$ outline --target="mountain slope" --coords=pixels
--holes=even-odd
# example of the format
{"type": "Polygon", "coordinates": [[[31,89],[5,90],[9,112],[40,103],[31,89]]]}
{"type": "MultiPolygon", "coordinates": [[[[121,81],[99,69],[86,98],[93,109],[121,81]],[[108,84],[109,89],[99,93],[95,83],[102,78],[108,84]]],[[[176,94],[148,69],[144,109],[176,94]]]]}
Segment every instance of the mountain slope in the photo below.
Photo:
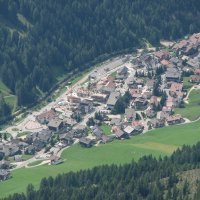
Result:
{"type": "Polygon", "coordinates": [[[81,71],[87,67],[86,63],[99,60],[99,56],[103,56],[101,59],[111,53],[123,51],[126,49],[132,49],[143,45],[144,38],[154,44],[158,44],[160,39],[176,39],[190,33],[196,32],[200,30],[200,24],[199,20],[200,14],[200,4],[198,0],[193,0],[189,1],[185,0],[153,0],[149,1],[145,0],[87,0],[83,1],[73,0],[58,1],[52,0],[0,0],[0,37],[0,77],[5,84],[17,95],[18,101],[18,105],[26,105],[34,103],[38,98],[36,86],[43,92],[48,92],[56,81],[56,76],[61,71],[64,73],[81,71]]]}

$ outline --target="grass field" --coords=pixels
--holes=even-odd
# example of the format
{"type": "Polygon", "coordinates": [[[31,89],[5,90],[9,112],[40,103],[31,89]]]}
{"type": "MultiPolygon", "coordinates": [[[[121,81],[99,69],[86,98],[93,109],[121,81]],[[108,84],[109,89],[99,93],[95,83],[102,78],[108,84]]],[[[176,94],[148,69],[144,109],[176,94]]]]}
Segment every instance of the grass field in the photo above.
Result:
{"type": "Polygon", "coordinates": [[[111,135],[112,134],[111,130],[111,126],[110,126],[106,124],[102,124],[100,127],[104,134],[107,135],[111,135]]]}
{"type": "Polygon", "coordinates": [[[194,84],[189,81],[191,78],[189,77],[184,77],[183,79],[183,83],[184,89],[189,90],[194,84]]]}
{"type": "Polygon", "coordinates": [[[198,118],[199,116],[200,118],[200,90],[192,90],[189,96],[189,104],[185,104],[185,108],[177,108],[175,111],[175,112],[180,114],[185,117],[191,119],[189,120],[194,120],[198,118]]]}
{"type": "Polygon", "coordinates": [[[33,162],[28,164],[28,166],[35,166],[40,164],[44,161],[40,160],[37,160],[39,161],[35,161],[33,162]]]}
{"type": "Polygon", "coordinates": [[[107,144],[94,147],[88,149],[80,147],[79,145],[75,145],[68,149],[63,152],[62,157],[65,161],[62,165],[52,166],[45,165],[33,168],[27,169],[24,168],[13,171],[12,174],[13,178],[9,180],[4,182],[0,182],[0,197],[3,197],[12,193],[19,192],[24,192],[26,188],[27,184],[31,183],[37,188],[42,177],[55,176],[59,173],[65,173],[71,171],[78,171],[76,170],[91,168],[95,166],[106,164],[122,164],[131,162],[133,159],[137,161],[142,156],[151,154],[156,157],[162,156],[169,155],[177,148],[184,144],[188,144],[190,145],[194,144],[198,141],[200,141],[200,121],[193,123],[184,125],[174,126],[154,130],[142,135],[135,136],[128,140],[121,141],[117,140],[107,144]]]}

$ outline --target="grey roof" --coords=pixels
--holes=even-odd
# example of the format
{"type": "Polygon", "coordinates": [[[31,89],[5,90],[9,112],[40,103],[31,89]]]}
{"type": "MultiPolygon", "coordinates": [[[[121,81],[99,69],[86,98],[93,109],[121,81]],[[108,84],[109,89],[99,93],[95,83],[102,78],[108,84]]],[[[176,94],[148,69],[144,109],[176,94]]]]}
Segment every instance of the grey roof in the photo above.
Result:
{"type": "Polygon", "coordinates": [[[132,108],[126,108],[125,110],[125,114],[127,118],[131,118],[135,116],[136,114],[135,110],[132,108]]]}
{"type": "Polygon", "coordinates": [[[63,121],[59,119],[54,119],[52,120],[48,123],[49,128],[50,127],[52,127],[56,128],[60,126],[63,121]]]}
{"type": "Polygon", "coordinates": [[[118,92],[112,92],[109,97],[107,101],[107,105],[109,105],[114,106],[119,98],[120,97],[120,93],[118,92]]]}

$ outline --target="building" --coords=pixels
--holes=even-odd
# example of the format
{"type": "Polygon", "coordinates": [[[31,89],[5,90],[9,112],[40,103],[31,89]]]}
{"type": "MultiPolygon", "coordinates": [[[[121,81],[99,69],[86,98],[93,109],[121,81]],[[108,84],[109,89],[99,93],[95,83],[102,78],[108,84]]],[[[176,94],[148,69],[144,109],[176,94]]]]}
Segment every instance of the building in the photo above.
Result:
{"type": "Polygon", "coordinates": [[[166,120],[169,126],[170,125],[179,124],[184,122],[184,120],[181,115],[178,114],[173,116],[168,116],[166,119],[166,120]]]}
{"type": "Polygon", "coordinates": [[[148,104],[148,103],[147,99],[143,97],[138,97],[140,98],[136,98],[134,102],[135,109],[140,110],[145,110],[147,108],[148,104]]]}
{"type": "Polygon", "coordinates": [[[52,110],[46,111],[37,116],[36,115],[36,119],[39,123],[44,124],[48,124],[49,122],[50,121],[54,119],[57,115],[55,111],[51,109],[52,110]]]}
{"type": "Polygon", "coordinates": [[[62,120],[58,119],[55,119],[51,120],[48,124],[48,126],[49,130],[56,131],[56,132],[60,130],[62,127],[63,129],[64,124],[62,120]]]}
{"type": "Polygon", "coordinates": [[[80,138],[79,142],[81,146],[89,148],[92,147],[93,143],[94,145],[94,141],[90,139],[83,137],[84,138],[80,138]]]}
{"type": "Polygon", "coordinates": [[[112,92],[109,97],[106,104],[107,104],[107,108],[111,110],[113,109],[117,102],[120,97],[120,93],[118,92],[112,92]]]}
{"type": "Polygon", "coordinates": [[[160,128],[164,126],[165,125],[165,121],[162,119],[152,119],[151,122],[152,127],[155,128],[160,128]]]}
{"type": "Polygon", "coordinates": [[[132,108],[126,108],[125,111],[125,117],[126,121],[131,122],[136,119],[136,113],[134,109],[132,108]]]}
{"type": "Polygon", "coordinates": [[[0,171],[0,181],[4,181],[10,178],[10,172],[8,170],[2,169],[0,171]]]}

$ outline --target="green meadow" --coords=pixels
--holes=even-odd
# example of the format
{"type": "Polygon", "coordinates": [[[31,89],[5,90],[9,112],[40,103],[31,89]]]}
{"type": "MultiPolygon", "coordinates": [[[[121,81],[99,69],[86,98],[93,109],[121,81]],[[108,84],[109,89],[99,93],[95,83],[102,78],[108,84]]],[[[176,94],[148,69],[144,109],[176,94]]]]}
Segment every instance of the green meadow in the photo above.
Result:
{"type": "Polygon", "coordinates": [[[0,182],[0,197],[4,197],[10,194],[17,192],[25,192],[27,184],[31,183],[37,188],[39,185],[40,181],[43,177],[54,176],[60,173],[66,173],[70,171],[79,171],[77,170],[92,168],[92,167],[107,164],[122,164],[131,162],[133,160],[137,161],[141,157],[145,155],[152,155],[156,157],[169,155],[175,150],[185,144],[191,145],[197,143],[195,142],[200,141],[200,122],[198,122],[182,125],[173,126],[160,129],[153,130],[149,132],[142,135],[135,136],[128,140],[116,140],[110,143],[103,145],[95,146],[91,148],[83,148],[78,145],[75,145],[68,149],[63,152],[62,157],[65,161],[64,163],[56,166],[52,166],[46,165],[41,166],[32,168],[24,168],[12,171],[13,178],[4,182],[0,182]]]}
{"type": "Polygon", "coordinates": [[[175,111],[175,112],[180,114],[185,117],[191,120],[196,120],[199,116],[200,118],[200,90],[192,90],[189,96],[189,103],[187,104],[185,104],[185,108],[177,108],[175,111]]]}

